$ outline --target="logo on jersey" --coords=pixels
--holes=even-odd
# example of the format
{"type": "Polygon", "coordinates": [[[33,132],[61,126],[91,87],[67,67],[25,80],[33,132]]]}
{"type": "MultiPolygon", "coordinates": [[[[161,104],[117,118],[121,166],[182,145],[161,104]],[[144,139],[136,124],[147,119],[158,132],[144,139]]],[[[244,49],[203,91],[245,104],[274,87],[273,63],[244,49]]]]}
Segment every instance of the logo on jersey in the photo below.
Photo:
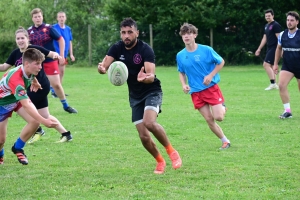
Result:
{"type": "Polygon", "coordinates": [[[47,30],[48,29],[44,28],[41,30],[45,33],[47,30]]]}
{"type": "Polygon", "coordinates": [[[140,54],[135,54],[133,58],[133,62],[136,64],[140,64],[142,62],[142,58],[140,54]]]}
{"type": "Polygon", "coordinates": [[[21,96],[19,97],[24,96],[26,95],[26,91],[24,90],[19,90],[18,92],[18,96],[21,96]]]}
{"type": "Polygon", "coordinates": [[[33,29],[30,33],[31,34],[33,34],[34,33],[33,29]]]}
{"type": "Polygon", "coordinates": [[[121,60],[125,60],[125,59],[124,55],[121,55],[119,59],[121,60]]]}
{"type": "Polygon", "coordinates": [[[196,61],[200,61],[200,55],[196,55],[194,56],[195,60],[196,61]]]}
{"type": "Polygon", "coordinates": [[[272,30],[273,25],[270,25],[269,28],[269,30],[272,30]]]}

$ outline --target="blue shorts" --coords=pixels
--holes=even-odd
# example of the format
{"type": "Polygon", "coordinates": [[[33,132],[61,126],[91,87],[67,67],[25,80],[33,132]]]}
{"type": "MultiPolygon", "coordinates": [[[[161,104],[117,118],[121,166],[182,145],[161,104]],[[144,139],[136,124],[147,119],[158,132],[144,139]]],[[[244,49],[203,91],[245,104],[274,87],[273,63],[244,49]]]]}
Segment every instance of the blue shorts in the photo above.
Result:
{"type": "Polygon", "coordinates": [[[158,115],[161,111],[162,97],[162,92],[153,92],[141,99],[137,99],[129,98],[130,104],[132,111],[132,121],[135,125],[141,123],[143,119],[144,111],[147,110],[153,110],[157,112],[158,115]]]}
{"type": "Polygon", "coordinates": [[[2,122],[8,118],[9,117],[11,117],[13,111],[17,112],[22,106],[20,102],[16,102],[14,103],[13,103],[5,105],[0,106],[0,122],[2,122]]]}

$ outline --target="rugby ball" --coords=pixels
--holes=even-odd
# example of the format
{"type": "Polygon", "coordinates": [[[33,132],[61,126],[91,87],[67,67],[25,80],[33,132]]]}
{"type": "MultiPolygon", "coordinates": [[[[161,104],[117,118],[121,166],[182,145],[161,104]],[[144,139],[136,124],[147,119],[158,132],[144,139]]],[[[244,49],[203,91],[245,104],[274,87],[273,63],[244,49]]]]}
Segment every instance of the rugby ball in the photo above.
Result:
{"type": "Polygon", "coordinates": [[[109,67],[107,72],[108,74],[108,78],[111,83],[116,86],[120,86],[124,84],[127,80],[128,76],[128,71],[127,67],[123,62],[119,61],[114,61],[109,67]]]}

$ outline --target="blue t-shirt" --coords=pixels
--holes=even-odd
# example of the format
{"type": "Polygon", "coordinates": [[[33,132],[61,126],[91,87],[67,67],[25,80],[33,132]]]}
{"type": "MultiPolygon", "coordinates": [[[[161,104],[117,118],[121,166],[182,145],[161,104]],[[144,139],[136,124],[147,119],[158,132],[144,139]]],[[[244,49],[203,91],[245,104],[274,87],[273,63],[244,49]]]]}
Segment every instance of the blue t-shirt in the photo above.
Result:
{"type": "Polygon", "coordinates": [[[221,56],[216,53],[211,47],[204,45],[198,44],[198,48],[193,52],[188,52],[185,48],[178,53],[176,57],[177,63],[178,71],[185,74],[188,79],[188,83],[190,87],[190,94],[204,90],[216,84],[220,81],[220,77],[218,73],[214,76],[209,85],[203,85],[204,77],[211,73],[215,68],[216,64],[220,64],[223,60],[221,56]]]}
{"type": "MultiPolygon", "coordinates": [[[[70,27],[66,25],[65,24],[65,28],[62,28],[58,25],[60,24],[55,24],[51,27],[55,28],[56,31],[61,34],[65,41],[65,48],[64,57],[67,58],[70,47],[70,41],[74,40],[73,39],[72,36],[72,32],[70,27]]],[[[55,51],[60,54],[60,51],[58,42],[55,40],[53,40],[54,48],[55,46],[55,51]]]]}

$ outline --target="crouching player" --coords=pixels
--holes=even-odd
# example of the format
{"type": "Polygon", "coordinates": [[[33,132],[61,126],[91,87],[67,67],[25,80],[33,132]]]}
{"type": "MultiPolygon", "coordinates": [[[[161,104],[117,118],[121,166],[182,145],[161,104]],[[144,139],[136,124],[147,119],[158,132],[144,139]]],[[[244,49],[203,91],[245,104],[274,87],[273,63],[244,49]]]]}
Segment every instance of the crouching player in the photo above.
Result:
{"type": "Polygon", "coordinates": [[[56,119],[51,117],[46,119],[40,115],[35,107],[31,102],[27,95],[26,90],[29,86],[32,91],[36,91],[41,87],[38,81],[33,77],[38,74],[42,67],[41,65],[45,58],[45,57],[39,50],[30,48],[24,52],[22,58],[24,64],[12,69],[5,73],[0,81],[0,164],[3,164],[4,150],[4,144],[6,139],[8,119],[12,114],[13,111],[17,112],[27,123],[21,131],[20,136],[16,141],[12,147],[12,151],[17,157],[19,162],[24,165],[28,165],[28,161],[23,149],[27,140],[35,133],[40,124],[40,123],[50,128],[56,127],[58,123],[56,119]]]}

